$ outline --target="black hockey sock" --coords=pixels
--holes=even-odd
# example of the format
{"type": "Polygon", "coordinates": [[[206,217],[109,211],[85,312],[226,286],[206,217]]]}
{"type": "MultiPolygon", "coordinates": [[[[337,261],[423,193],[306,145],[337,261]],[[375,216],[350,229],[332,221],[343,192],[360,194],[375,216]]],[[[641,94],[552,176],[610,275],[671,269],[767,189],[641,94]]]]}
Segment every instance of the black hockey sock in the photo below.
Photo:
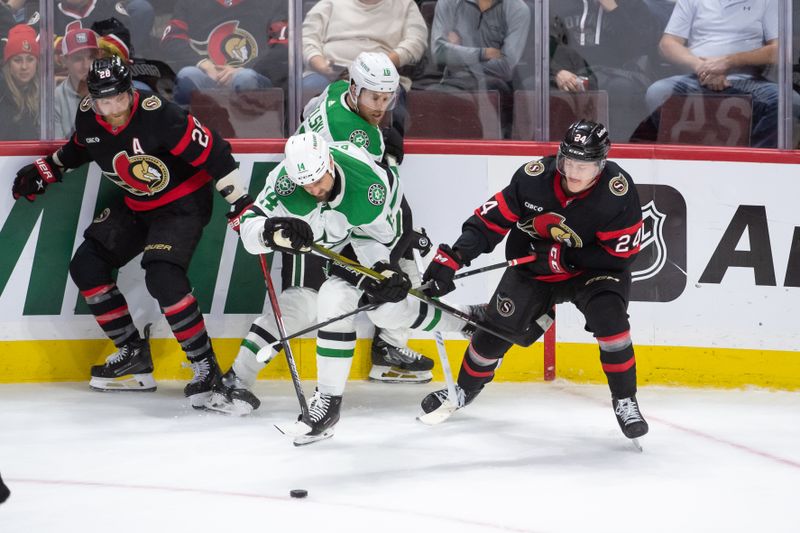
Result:
{"type": "Polygon", "coordinates": [[[607,377],[612,396],[616,398],[627,398],[636,394],[636,370],[634,350],[630,338],[629,332],[627,331],[621,334],[610,337],[597,338],[600,345],[600,357],[603,370],[607,377]]]}
{"type": "Polygon", "coordinates": [[[119,347],[128,342],[140,340],[139,334],[134,325],[125,299],[114,282],[110,282],[87,290],[82,290],[81,293],[100,326],[108,337],[119,347]]]}
{"type": "Polygon", "coordinates": [[[197,301],[192,294],[188,294],[174,304],[162,309],[175,337],[190,360],[196,360],[204,357],[213,352],[206,329],[204,320],[197,301]]]}
{"type": "Polygon", "coordinates": [[[480,390],[484,385],[492,380],[494,376],[494,371],[497,367],[499,362],[499,358],[487,358],[477,353],[474,348],[471,342],[465,353],[457,381],[459,386],[466,391],[480,390]]]}

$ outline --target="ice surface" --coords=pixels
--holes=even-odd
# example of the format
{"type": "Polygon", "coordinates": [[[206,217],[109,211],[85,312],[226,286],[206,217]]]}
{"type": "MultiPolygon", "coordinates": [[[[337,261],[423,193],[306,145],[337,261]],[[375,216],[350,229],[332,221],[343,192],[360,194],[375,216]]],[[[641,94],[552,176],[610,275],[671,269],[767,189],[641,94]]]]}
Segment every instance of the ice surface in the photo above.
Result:
{"type": "Polygon", "coordinates": [[[299,412],[290,382],[259,382],[255,390],[264,403],[251,417],[238,419],[192,410],[181,394],[183,383],[161,382],[157,393],[95,393],[82,383],[21,385],[0,385],[0,471],[13,493],[0,508],[0,533],[87,532],[204,532],[239,531],[460,533],[492,531],[561,532],[800,532],[800,509],[797,488],[800,477],[800,393],[645,387],[637,395],[651,432],[640,440],[645,451],[640,455],[622,435],[613,416],[607,387],[567,383],[490,384],[475,402],[438,427],[427,427],[415,421],[421,396],[441,385],[396,385],[349,382],[341,420],[332,439],[297,449],[272,424],[290,421],[299,412]],[[290,499],[289,489],[308,489],[308,498],[290,499]]]}

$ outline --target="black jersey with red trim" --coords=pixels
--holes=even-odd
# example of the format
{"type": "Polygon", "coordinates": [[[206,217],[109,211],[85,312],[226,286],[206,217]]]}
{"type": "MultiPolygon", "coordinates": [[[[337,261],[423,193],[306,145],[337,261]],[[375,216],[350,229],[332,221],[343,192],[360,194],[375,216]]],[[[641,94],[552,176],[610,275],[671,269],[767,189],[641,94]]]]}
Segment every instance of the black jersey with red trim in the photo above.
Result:
{"type": "Polygon", "coordinates": [[[638,193],[630,175],[612,161],[607,161],[595,184],[590,189],[569,197],[562,186],[562,175],[558,172],[555,155],[524,164],[514,174],[509,185],[483,203],[463,225],[462,234],[453,246],[467,262],[481,254],[491,252],[507,234],[506,257],[510,259],[531,255],[531,240],[547,240],[562,243],[564,261],[577,270],[573,273],[536,277],[544,281],[559,281],[573,277],[586,270],[604,270],[619,271],[630,270],[634,257],[639,251],[642,234],[642,216],[638,193]]]}
{"type": "Polygon", "coordinates": [[[93,23],[102,20],[115,17],[129,29],[131,29],[130,18],[125,8],[125,2],[118,0],[92,0],[84,6],[80,7],[71,6],[65,2],[58,2],[54,7],[54,34],[64,36],[68,28],[90,28],[93,23]]]}
{"type": "Polygon", "coordinates": [[[189,65],[194,65],[206,57],[216,64],[252,68],[268,46],[270,24],[278,20],[287,20],[287,3],[261,0],[178,0],[171,19],[162,36],[162,47],[168,60],[178,68],[189,65]]]}
{"type": "Polygon", "coordinates": [[[76,115],[76,131],[67,143],[58,150],[58,159],[65,168],[75,168],[90,161],[98,163],[104,176],[124,190],[126,206],[138,212],[160,207],[200,189],[213,179],[217,180],[227,175],[237,167],[229,143],[178,106],[146,91],[134,91],[132,113],[127,123],[117,128],[111,126],[92,110],[90,96],[83,100],[76,115]]]}

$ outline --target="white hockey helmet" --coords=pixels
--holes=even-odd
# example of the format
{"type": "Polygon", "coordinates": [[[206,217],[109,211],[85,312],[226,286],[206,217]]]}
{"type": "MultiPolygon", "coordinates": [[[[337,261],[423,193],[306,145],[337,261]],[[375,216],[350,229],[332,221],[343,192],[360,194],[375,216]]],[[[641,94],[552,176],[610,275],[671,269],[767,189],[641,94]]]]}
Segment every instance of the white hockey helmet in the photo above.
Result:
{"type": "Polygon", "coordinates": [[[295,184],[302,186],[311,184],[322,178],[326,172],[332,172],[330,150],[327,142],[318,134],[313,131],[292,136],[287,140],[284,151],[285,155],[284,165],[288,176],[295,184]]]}
{"type": "Polygon", "coordinates": [[[355,85],[355,98],[357,99],[362,89],[385,93],[395,93],[399,85],[399,75],[395,66],[386,54],[379,52],[362,52],[355,59],[349,67],[350,83],[355,85]]]}

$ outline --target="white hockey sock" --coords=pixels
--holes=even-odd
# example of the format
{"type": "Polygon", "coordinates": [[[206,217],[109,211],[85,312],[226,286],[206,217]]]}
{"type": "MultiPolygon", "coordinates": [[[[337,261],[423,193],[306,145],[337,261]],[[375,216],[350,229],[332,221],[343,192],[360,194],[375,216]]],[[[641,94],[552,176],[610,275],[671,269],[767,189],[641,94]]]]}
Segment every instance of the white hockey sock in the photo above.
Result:
{"type": "Polygon", "coordinates": [[[317,357],[318,382],[318,388],[321,393],[339,396],[343,394],[352,363],[352,357],[332,357],[322,356],[318,354],[317,357]]]}
{"type": "Polygon", "coordinates": [[[243,344],[240,348],[232,367],[237,376],[241,379],[248,388],[252,388],[256,380],[258,374],[266,365],[266,363],[261,363],[256,360],[256,353],[253,352],[250,346],[243,344]]]}

